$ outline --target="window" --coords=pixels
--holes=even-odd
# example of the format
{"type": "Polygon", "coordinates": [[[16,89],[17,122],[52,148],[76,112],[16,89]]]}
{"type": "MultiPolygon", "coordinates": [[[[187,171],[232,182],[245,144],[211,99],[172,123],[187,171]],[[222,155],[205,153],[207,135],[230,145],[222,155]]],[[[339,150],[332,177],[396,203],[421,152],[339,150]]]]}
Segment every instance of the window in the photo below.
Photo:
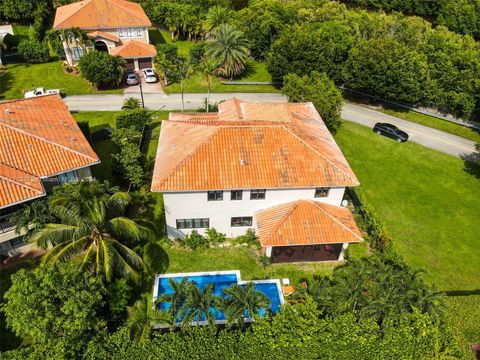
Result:
{"type": "Polygon", "coordinates": [[[328,197],[329,193],[329,188],[322,187],[320,188],[316,188],[315,191],[314,197],[317,198],[324,197],[328,197]]]}
{"type": "Polygon", "coordinates": [[[243,191],[241,190],[232,190],[231,193],[231,200],[242,200],[243,191]]]}
{"type": "Polygon", "coordinates": [[[140,28],[136,28],[136,33],[137,37],[142,37],[144,36],[143,29],[144,28],[138,27],[140,28]]]}
{"type": "Polygon", "coordinates": [[[125,37],[126,35],[126,29],[124,28],[119,28],[118,31],[118,36],[121,37],[125,37]]]}
{"type": "Polygon", "coordinates": [[[72,50],[73,54],[73,58],[76,60],[80,59],[84,54],[84,50],[81,48],[73,48],[72,50]]]}
{"type": "Polygon", "coordinates": [[[208,228],[209,226],[209,218],[195,218],[191,219],[177,219],[176,221],[176,225],[177,229],[189,229],[204,228],[208,228]]]}
{"type": "Polygon", "coordinates": [[[127,30],[127,37],[133,37],[134,35],[134,28],[129,28],[125,29],[127,30]]]}
{"type": "Polygon", "coordinates": [[[257,189],[255,190],[251,190],[250,195],[250,199],[253,200],[265,199],[266,194],[266,190],[264,189],[257,189]]]}
{"type": "Polygon", "coordinates": [[[77,175],[75,171],[70,171],[72,172],[69,172],[58,175],[58,179],[61,185],[62,184],[76,181],[78,179],[77,175]]]}
{"type": "Polygon", "coordinates": [[[219,201],[223,200],[223,191],[208,191],[208,198],[207,196],[208,201],[219,201]]]}
{"type": "Polygon", "coordinates": [[[252,226],[253,217],[232,217],[231,220],[231,227],[243,227],[252,226]]]}

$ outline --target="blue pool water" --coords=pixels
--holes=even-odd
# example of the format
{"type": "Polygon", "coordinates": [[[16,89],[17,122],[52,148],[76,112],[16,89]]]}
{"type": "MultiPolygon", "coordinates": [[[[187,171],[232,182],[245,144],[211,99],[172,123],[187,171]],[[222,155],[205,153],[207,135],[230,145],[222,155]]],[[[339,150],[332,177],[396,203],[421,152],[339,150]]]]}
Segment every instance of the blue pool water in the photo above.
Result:
{"type": "MultiPolygon", "coordinates": [[[[174,276],[177,274],[157,275],[155,287],[156,291],[154,294],[154,298],[158,297],[164,294],[171,294],[173,291],[169,280],[173,280],[179,283],[185,277],[189,281],[195,282],[200,289],[204,289],[208,284],[215,284],[214,293],[218,296],[222,296],[223,289],[234,284],[246,285],[240,279],[239,273],[235,272],[227,272],[223,273],[203,273],[198,275],[194,273],[178,274],[180,276],[174,276]]],[[[255,289],[261,291],[269,298],[271,302],[269,310],[275,314],[281,307],[283,300],[277,280],[270,280],[255,282],[255,289]]],[[[211,309],[217,321],[224,321],[225,317],[222,311],[211,309]]],[[[163,302],[158,305],[160,309],[166,311],[171,305],[167,302],[163,302]]],[[[262,309],[259,313],[260,316],[265,316],[267,310],[262,309]]],[[[248,317],[247,313],[244,317],[248,317]]]]}

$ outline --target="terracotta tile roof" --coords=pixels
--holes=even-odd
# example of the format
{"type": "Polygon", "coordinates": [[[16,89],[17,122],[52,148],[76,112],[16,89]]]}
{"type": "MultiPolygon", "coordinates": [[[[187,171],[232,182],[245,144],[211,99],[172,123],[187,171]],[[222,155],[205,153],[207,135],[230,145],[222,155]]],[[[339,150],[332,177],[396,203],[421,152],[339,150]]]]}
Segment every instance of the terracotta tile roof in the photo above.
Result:
{"type": "Polygon", "coordinates": [[[103,29],[127,27],[148,27],[152,25],[140,4],[124,0],[84,0],[57,8],[53,28],[56,29],[67,29],[75,27],[86,29],[103,29]]]}
{"type": "Polygon", "coordinates": [[[19,201],[18,196],[23,196],[24,201],[36,196],[38,191],[44,192],[39,178],[48,177],[98,163],[99,159],[91,147],[60,97],[56,95],[50,95],[35,98],[0,102],[0,176],[2,180],[2,189],[9,192],[0,199],[0,208],[19,201]]]}
{"type": "Polygon", "coordinates": [[[118,37],[111,33],[110,33],[99,31],[88,32],[88,36],[94,39],[98,37],[104,38],[105,39],[110,40],[114,42],[119,42],[120,40],[118,37]]]}
{"type": "Polygon", "coordinates": [[[293,188],[327,186],[358,186],[358,180],[312,104],[249,104],[235,99],[221,104],[218,114],[171,114],[169,120],[162,123],[152,184],[152,191],[192,191],[224,189],[277,188],[293,188]]]}
{"type": "Polygon", "coordinates": [[[363,241],[361,232],[358,228],[350,211],[346,208],[331,205],[310,200],[299,200],[259,211],[255,214],[259,238],[262,246],[279,246],[325,244],[340,243],[354,243],[363,241]]]}
{"type": "Polygon", "coordinates": [[[127,40],[123,45],[116,47],[111,50],[111,55],[115,56],[119,56],[125,58],[150,57],[156,56],[157,52],[155,46],[141,41],[135,40],[127,40]]]}

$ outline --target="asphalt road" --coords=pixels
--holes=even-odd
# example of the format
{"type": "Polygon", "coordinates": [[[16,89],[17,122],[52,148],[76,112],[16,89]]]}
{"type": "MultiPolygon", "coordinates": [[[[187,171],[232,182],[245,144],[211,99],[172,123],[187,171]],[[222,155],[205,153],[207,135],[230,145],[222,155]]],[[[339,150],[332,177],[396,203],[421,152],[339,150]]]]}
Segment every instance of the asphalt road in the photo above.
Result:
{"type": "MultiPolygon", "coordinates": [[[[358,105],[346,103],[342,111],[342,117],[346,120],[361,124],[372,128],[376,122],[385,122],[392,123],[408,133],[410,141],[453,156],[462,157],[475,151],[475,145],[473,141],[401,119],[358,105]]],[[[124,95],[90,95],[68,96],[64,100],[71,111],[107,111],[120,110],[125,98],[133,96],[140,97],[139,94],[126,94],[124,95]]],[[[162,109],[167,110],[178,110],[182,108],[181,95],[177,94],[168,95],[162,94],[146,93],[144,97],[145,107],[152,110],[162,109]]],[[[286,102],[286,98],[279,93],[216,93],[211,95],[210,102],[216,102],[234,97],[253,102],[286,102]]],[[[185,110],[191,111],[203,106],[206,94],[185,94],[185,110]]]]}

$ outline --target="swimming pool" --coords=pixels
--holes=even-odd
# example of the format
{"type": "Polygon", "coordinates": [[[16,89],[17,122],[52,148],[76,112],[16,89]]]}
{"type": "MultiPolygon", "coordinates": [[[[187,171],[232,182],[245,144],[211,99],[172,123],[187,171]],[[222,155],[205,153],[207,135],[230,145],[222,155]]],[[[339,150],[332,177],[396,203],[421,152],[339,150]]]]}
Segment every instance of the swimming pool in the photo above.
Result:
{"type": "MultiPolygon", "coordinates": [[[[271,301],[270,307],[266,310],[262,309],[258,314],[263,317],[269,309],[272,313],[276,313],[284,303],[284,300],[280,283],[281,282],[277,279],[242,281],[240,275],[240,271],[236,270],[232,271],[206,272],[168,274],[156,275],[153,293],[153,299],[155,303],[156,298],[164,294],[172,294],[173,290],[168,281],[171,279],[179,283],[184,278],[195,283],[200,289],[204,289],[208,284],[215,284],[214,293],[218,296],[222,296],[223,289],[235,284],[242,286],[250,282],[255,283],[255,289],[264,293],[271,301]]],[[[211,313],[213,313],[217,323],[221,324],[226,322],[225,316],[221,310],[211,309],[211,313]]],[[[166,311],[171,305],[167,302],[163,302],[158,305],[160,309],[166,311]]],[[[247,313],[245,321],[252,321],[248,317],[247,313]]]]}

